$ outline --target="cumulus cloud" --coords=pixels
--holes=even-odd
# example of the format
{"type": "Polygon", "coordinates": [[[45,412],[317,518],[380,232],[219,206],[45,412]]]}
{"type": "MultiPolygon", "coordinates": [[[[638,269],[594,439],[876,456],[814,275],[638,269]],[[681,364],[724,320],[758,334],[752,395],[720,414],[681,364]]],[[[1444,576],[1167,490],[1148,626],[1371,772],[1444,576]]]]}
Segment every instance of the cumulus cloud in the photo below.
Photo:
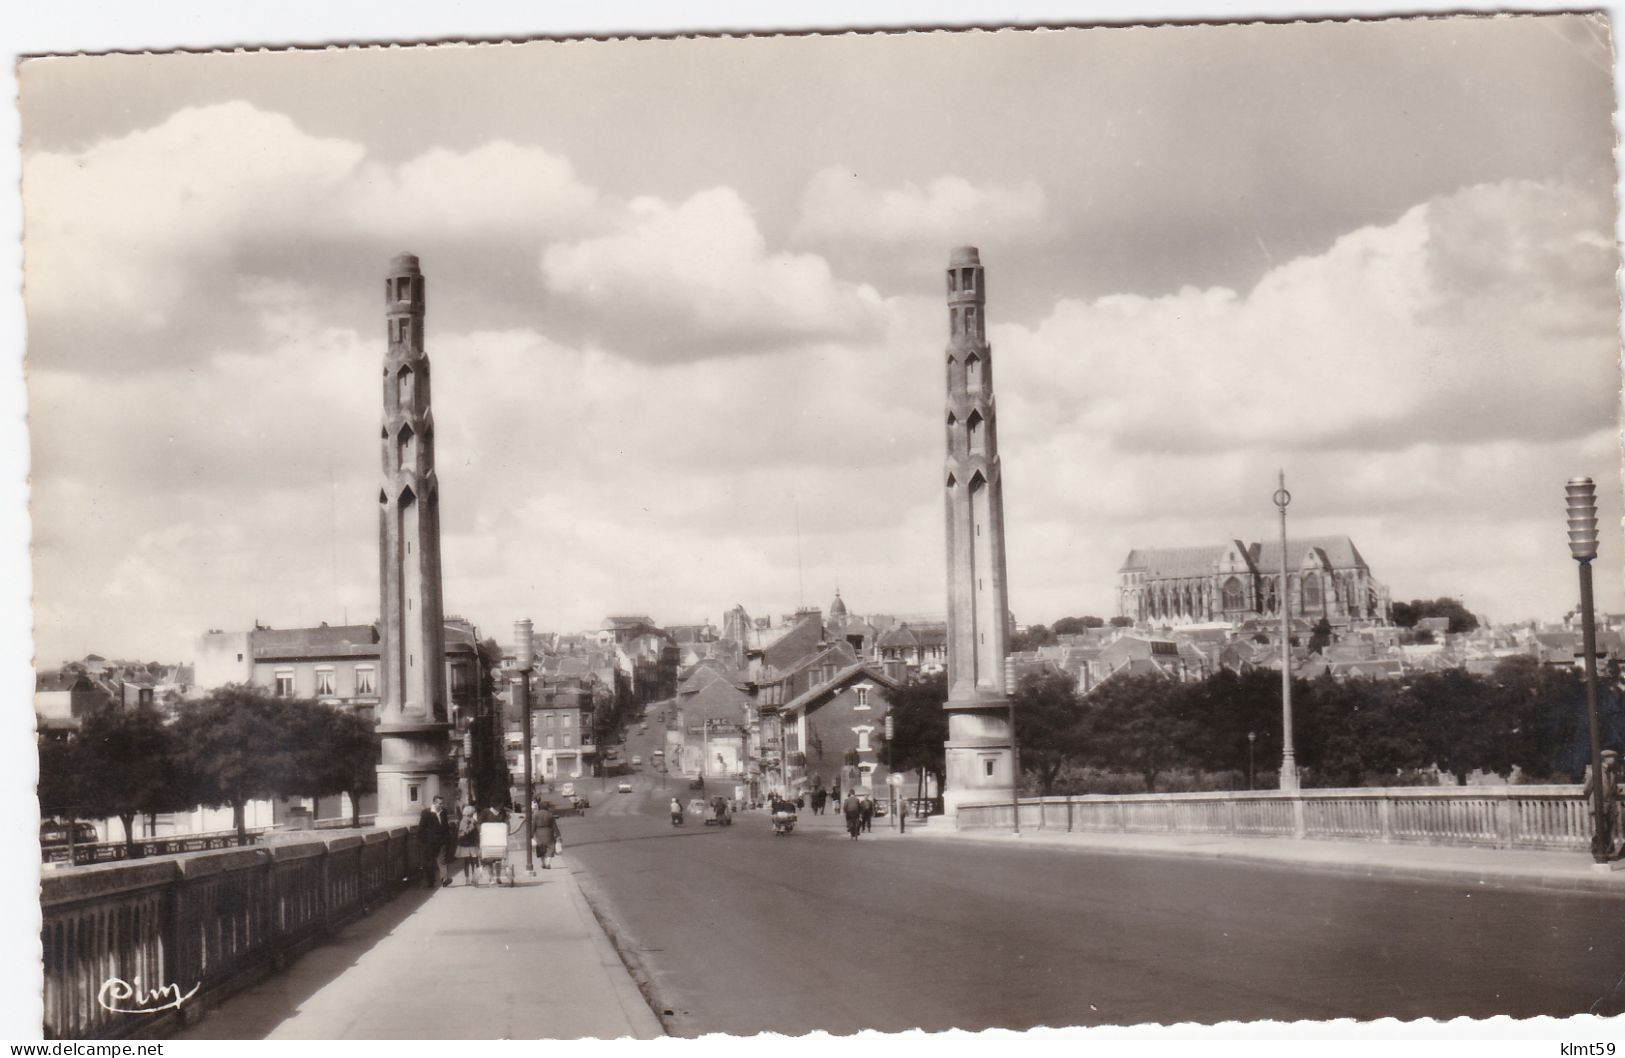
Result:
{"type": "Polygon", "coordinates": [[[996,331],[1020,409],[1013,421],[1041,431],[1081,423],[1122,449],[1174,454],[1221,448],[1401,449],[1418,443],[1515,438],[1550,440],[1583,435],[1613,421],[1618,380],[1609,228],[1592,190],[1572,185],[1520,183],[1470,188],[1412,209],[1394,224],[1351,232],[1319,256],[1300,258],[1271,270],[1250,292],[1187,289],[1159,298],[1117,294],[1087,303],[1063,299],[1037,327],[1009,326],[996,331]]]}
{"type": "Polygon", "coordinates": [[[811,341],[865,338],[878,330],[881,300],[873,288],[839,281],[822,257],[770,251],[748,205],[730,188],[717,188],[697,194],[675,206],[649,196],[630,201],[615,232],[571,243],[549,245],[540,263],[550,294],[576,311],[584,329],[616,350],[639,360],[657,361],[758,351],[811,341]]]}
{"type": "MultiPolygon", "coordinates": [[[[72,152],[35,152],[24,159],[27,306],[32,359],[128,369],[170,364],[225,348],[262,345],[255,293],[273,289],[332,319],[376,312],[376,285],[358,278],[379,276],[388,255],[406,246],[423,252],[445,247],[447,260],[478,244],[488,286],[503,287],[502,260],[530,258],[543,238],[577,235],[598,223],[598,195],[575,178],[569,162],[539,148],[494,141],[460,153],[438,148],[395,165],[372,158],[359,142],[308,134],[283,115],[234,102],[181,110],[160,124],[72,152]]],[[[509,291],[510,303],[534,299],[534,284],[526,273],[522,289],[509,291]]]]}
{"type": "Polygon", "coordinates": [[[1009,184],[975,184],[959,176],[943,175],[922,183],[909,181],[895,186],[879,186],[842,166],[824,168],[810,179],[802,195],[792,242],[820,250],[854,274],[883,276],[894,283],[913,272],[923,273],[921,262],[936,264],[950,246],[963,244],[994,245],[1008,249],[1030,245],[1046,238],[1046,199],[1043,189],[1031,179],[1009,184]]]}

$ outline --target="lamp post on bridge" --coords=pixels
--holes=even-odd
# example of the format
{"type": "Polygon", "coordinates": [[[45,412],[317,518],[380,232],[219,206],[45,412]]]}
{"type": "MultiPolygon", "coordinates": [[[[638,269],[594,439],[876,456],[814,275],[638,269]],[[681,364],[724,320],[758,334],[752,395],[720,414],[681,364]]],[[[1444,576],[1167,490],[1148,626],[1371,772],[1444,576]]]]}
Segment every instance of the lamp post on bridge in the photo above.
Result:
{"type": "Polygon", "coordinates": [[[1605,799],[1606,776],[1603,771],[1600,728],[1597,703],[1596,643],[1591,562],[1597,557],[1599,536],[1594,482],[1588,476],[1569,479],[1565,487],[1569,544],[1572,556],[1579,565],[1580,601],[1583,640],[1586,699],[1591,759],[1591,793],[1594,824],[1591,851],[1596,864],[1606,864],[1613,847],[1605,799]]]}
{"type": "Polygon", "coordinates": [[[1286,510],[1291,501],[1291,494],[1285,489],[1283,469],[1279,476],[1279,485],[1272,499],[1280,514],[1281,558],[1281,580],[1279,594],[1281,618],[1282,705],[1283,715],[1283,754],[1279,785],[1281,791],[1295,791],[1299,788],[1293,737],[1291,693],[1290,600],[1286,524],[1286,510]]]}
{"type": "Polygon", "coordinates": [[[520,675],[515,686],[515,698],[521,714],[524,750],[524,775],[525,789],[524,812],[527,875],[534,875],[534,815],[533,811],[534,793],[532,733],[533,721],[530,700],[529,679],[533,664],[533,640],[532,623],[528,618],[514,622],[516,667],[520,675]]]}
{"type": "Polygon", "coordinates": [[[1247,733],[1248,747],[1248,788],[1250,792],[1255,788],[1254,775],[1254,749],[1256,738],[1256,732],[1250,731],[1247,733]]]}

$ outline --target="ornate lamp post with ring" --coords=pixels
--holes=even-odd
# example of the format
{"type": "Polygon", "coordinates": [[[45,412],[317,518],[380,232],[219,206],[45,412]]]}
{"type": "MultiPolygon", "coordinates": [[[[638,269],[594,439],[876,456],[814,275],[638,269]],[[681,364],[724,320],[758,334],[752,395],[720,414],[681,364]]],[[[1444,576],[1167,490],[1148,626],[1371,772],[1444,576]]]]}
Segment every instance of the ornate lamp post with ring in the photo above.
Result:
{"type": "Polygon", "coordinates": [[[1607,864],[1612,845],[1611,823],[1605,801],[1606,776],[1603,771],[1597,698],[1596,645],[1591,562],[1597,557],[1599,539],[1595,487],[1591,477],[1577,477],[1568,480],[1566,488],[1568,538],[1572,556],[1579,565],[1580,601],[1583,641],[1587,713],[1591,755],[1591,790],[1594,827],[1591,850],[1595,863],[1607,864]]]}
{"type": "Polygon", "coordinates": [[[1281,559],[1281,577],[1279,595],[1281,615],[1282,708],[1283,712],[1283,754],[1279,785],[1281,791],[1296,791],[1298,786],[1292,723],[1291,688],[1290,602],[1286,523],[1286,511],[1292,496],[1284,487],[1284,469],[1279,475],[1279,486],[1272,498],[1280,513],[1281,559]]]}

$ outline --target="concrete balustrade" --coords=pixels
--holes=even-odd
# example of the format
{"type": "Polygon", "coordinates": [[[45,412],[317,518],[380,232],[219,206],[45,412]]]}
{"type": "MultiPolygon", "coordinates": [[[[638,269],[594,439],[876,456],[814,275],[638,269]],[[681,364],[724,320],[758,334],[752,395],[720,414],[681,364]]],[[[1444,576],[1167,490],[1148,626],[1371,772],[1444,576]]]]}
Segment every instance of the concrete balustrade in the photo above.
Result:
{"type": "MultiPolygon", "coordinates": [[[[1489,787],[1415,787],[1129,795],[1091,795],[1022,799],[1019,805],[1021,829],[1089,832],[1214,834],[1533,849],[1589,850],[1591,827],[1589,808],[1576,785],[1489,787]]],[[[955,817],[958,829],[1011,829],[1014,811],[1009,801],[960,804],[955,817]]]]}
{"type": "Polygon", "coordinates": [[[80,1039],[164,1035],[230,993],[271,972],[351,918],[387,901],[418,874],[419,862],[415,828],[403,827],[290,840],[249,848],[199,852],[160,860],[95,865],[47,876],[42,881],[44,988],[44,1028],[47,1038],[80,1039]],[[179,995],[187,998],[176,1006],[158,1010],[179,995]],[[128,984],[128,994],[109,981],[128,984]]]}

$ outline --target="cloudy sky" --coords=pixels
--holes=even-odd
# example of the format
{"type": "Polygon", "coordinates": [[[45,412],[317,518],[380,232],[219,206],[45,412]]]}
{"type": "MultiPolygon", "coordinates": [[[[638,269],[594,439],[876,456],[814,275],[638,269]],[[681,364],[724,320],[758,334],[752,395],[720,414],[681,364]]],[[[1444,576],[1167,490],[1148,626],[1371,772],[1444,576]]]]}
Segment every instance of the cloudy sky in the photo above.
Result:
{"type": "MultiPolygon", "coordinates": [[[[1496,620],[1559,617],[1574,604],[1574,570],[1563,540],[1562,483],[1576,473],[1598,478],[1608,526],[1621,517],[1616,414],[1619,389],[1611,66],[1605,23],[1578,17],[1066,31],[554,43],[508,46],[43,59],[22,66],[21,85],[36,649],[42,665],[87,653],[185,660],[204,629],[370,620],[377,616],[376,513],[384,270],[396,251],[420,254],[427,277],[447,607],[500,636],[521,615],[548,629],[578,629],[628,609],[671,623],[827,604],[837,585],[856,612],[942,611],[942,271],[952,245],[978,244],[986,267],[1004,464],[1011,607],[1022,622],[1115,611],[1114,573],[1129,549],[1269,538],[1276,469],[1287,470],[1294,534],[1349,533],[1397,599],[1452,594],[1496,620]]],[[[1617,534],[1599,562],[1599,604],[1622,607],[1617,534]]]]}

